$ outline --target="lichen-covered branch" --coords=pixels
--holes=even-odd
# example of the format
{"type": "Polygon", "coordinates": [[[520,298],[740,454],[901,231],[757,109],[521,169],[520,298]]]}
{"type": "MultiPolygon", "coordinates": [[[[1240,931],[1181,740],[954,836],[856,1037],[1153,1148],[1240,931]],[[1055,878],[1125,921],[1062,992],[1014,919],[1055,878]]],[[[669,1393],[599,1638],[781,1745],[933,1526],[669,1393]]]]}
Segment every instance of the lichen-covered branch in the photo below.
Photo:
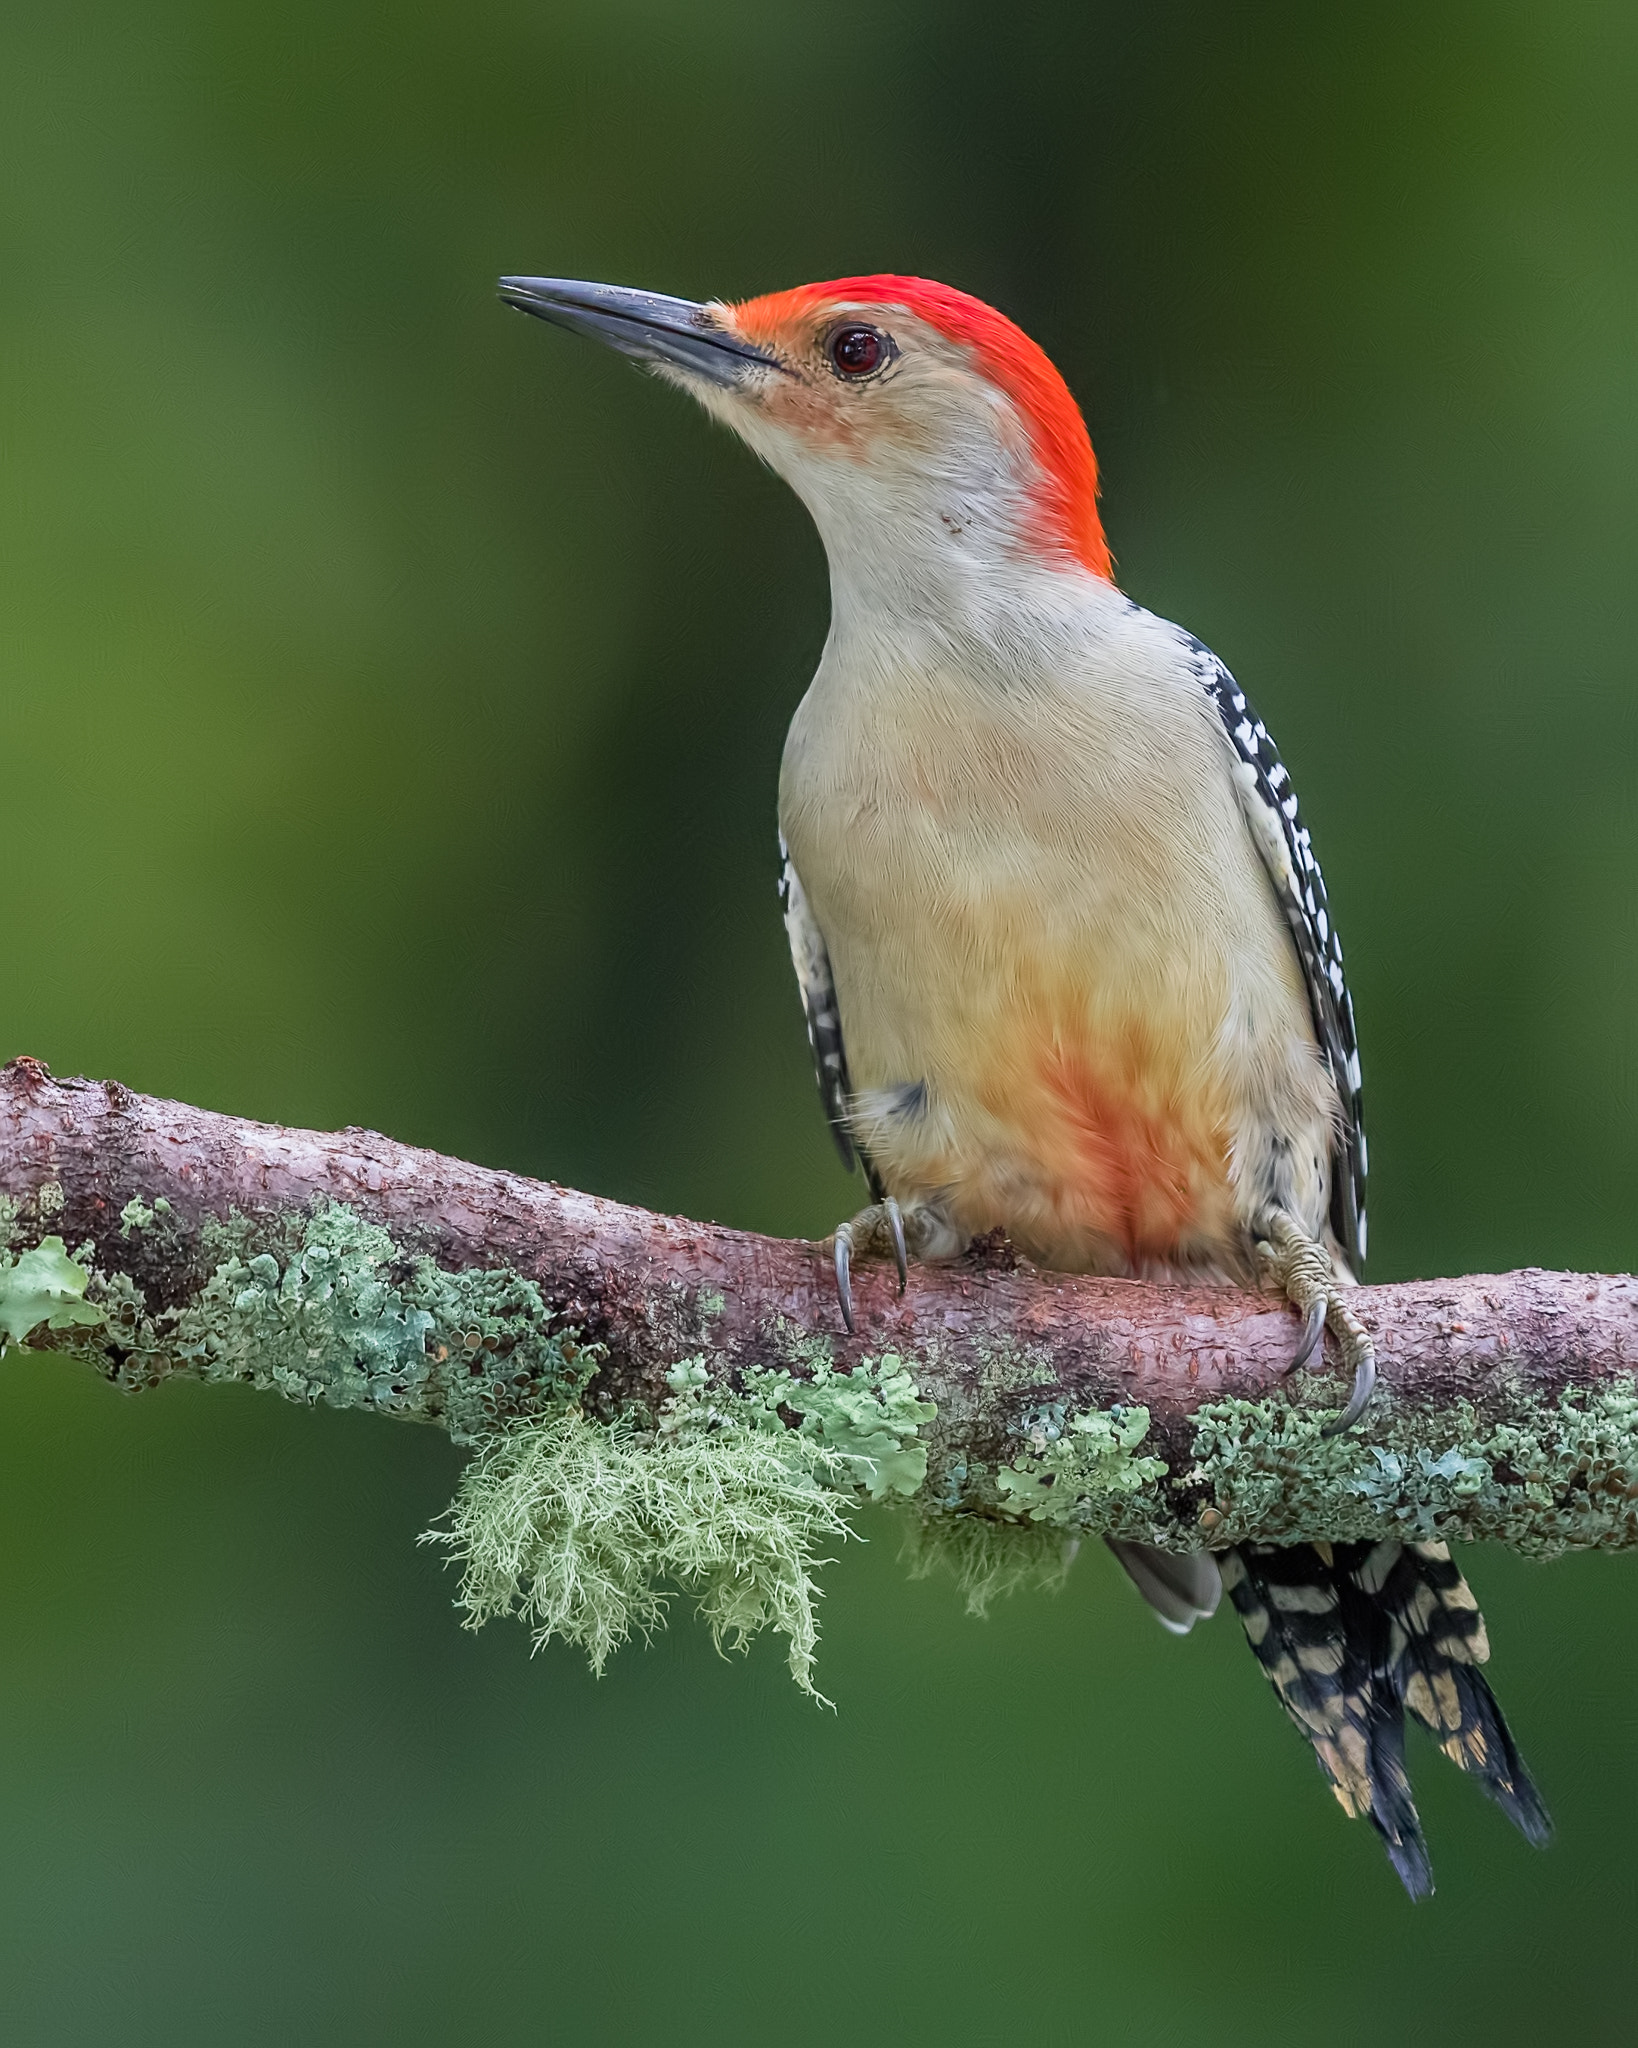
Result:
{"type": "Polygon", "coordinates": [[[542,1633],[578,1638],[599,1660],[629,1628],[651,1622],[657,1581],[690,1585],[725,1640],[771,1621],[785,1630],[799,1678],[811,1663],[811,1559],[848,1498],[900,1499],[966,1559],[978,1589],[1085,1531],[1108,1530],[1183,1549],[1257,1538],[1347,1538],[1389,1533],[1498,1540],[1532,1553],[1638,1544],[1638,1281],[1531,1272],[1360,1289],[1355,1305],[1377,1344],[1382,1390],[1364,1426],[1342,1439],[1319,1434],[1344,1392],[1330,1372],[1282,1376],[1295,1334],[1291,1310],[1268,1296],[1034,1273],[999,1246],[979,1246],[956,1265],[916,1270],[902,1299],[888,1271],[857,1276],[858,1337],[842,1331],[824,1250],[668,1217],[420,1151],[361,1130],[322,1134],[276,1128],[136,1095],[117,1084],[57,1080],[26,1058],[0,1070],[0,1342],[65,1349],[131,1390],[183,1373],[439,1425],[479,1451],[443,1538],[463,1557],[471,1617],[518,1606],[542,1633]]]}

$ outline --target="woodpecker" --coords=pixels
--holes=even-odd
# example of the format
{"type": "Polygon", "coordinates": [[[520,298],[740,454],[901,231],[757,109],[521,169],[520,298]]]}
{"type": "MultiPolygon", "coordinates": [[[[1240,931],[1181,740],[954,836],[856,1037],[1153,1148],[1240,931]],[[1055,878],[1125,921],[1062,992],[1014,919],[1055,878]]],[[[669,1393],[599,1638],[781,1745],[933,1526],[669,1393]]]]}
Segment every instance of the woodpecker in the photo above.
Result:
{"type": "MultiPolygon", "coordinates": [[[[916,277],[870,274],[725,304],[580,281],[507,277],[500,296],[517,309],[608,343],[687,391],[793,487],[817,524],[831,568],[831,632],[784,749],[779,796],[783,906],[825,1113],[846,1165],[862,1165],[873,1200],[832,1239],[840,1314],[851,1330],[855,1259],[939,1260],[998,1227],[1034,1263],[1061,1271],[1274,1285],[1302,1316],[1292,1369],[1315,1357],[1328,1326],[1353,1385],[1329,1432],[1348,1430],[1371,1402],[1375,1353],[1347,1298],[1364,1258],[1366,1156],[1354,1016],[1325,887],[1286,767],[1243,691],[1210,649],[1120,591],[1100,518],[1096,461],[1079,408],[1049,358],[1004,315],[959,290],[916,277]]],[[[1184,1633],[1228,1592],[1257,1658],[1348,1814],[1368,1816],[1413,1898],[1433,1888],[1403,1759],[1406,1709],[1538,1844],[1550,1823],[1479,1667],[1489,1650],[1474,1597],[1442,1544],[1406,1542],[1255,1545],[1185,1556],[1111,1539],[1113,1551],[1168,1628],[1184,1633]]]]}

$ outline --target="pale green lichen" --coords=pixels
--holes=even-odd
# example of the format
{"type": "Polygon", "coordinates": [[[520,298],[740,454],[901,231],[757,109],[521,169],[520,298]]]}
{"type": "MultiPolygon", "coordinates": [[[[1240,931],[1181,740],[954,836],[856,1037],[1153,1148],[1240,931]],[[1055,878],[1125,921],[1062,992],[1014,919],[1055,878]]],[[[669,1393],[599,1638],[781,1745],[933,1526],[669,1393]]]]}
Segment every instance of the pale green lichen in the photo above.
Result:
{"type": "Polygon", "coordinates": [[[970,1614],[983,1619],[994,1600],[1023,1590],[1058,1591],[1064,1584],[1078,1548],[1079,1536],[1049,1523],[999,1523],[981,1515],[922,1512],[912,1508],[905,1516],[901,1558],[914,1580],[947,1571],[954,1579],[970,1614]]]}
{"type": "Polygon", "coordinates": [[[1168,1470],[1162,1459],[1136,1455],[1150,1428],[1149,1409],[1130,1405],[1068,1414],[1060,1404],[1050,1404],[1023,1417],[1024,1448],[994,1473],[998,1501],[1003,1513],[1061,1527],[1087,1527],[1145,1534],[1166,1514],[1156,1487],[1168,1470]]]}
{"type": "MultiPolygon", "coordinates": [[[[49,1327],[123,1386],[152,1384],[173,1372],[276,1390],[294,1400],[442,1422],[456,1440],[480,1445],[441,1538],[465,1564],[461,1601],[472,1625],[505,1610],[521,1612],[541,1642],[554,1635],[583,1646],[599,1669],[617,1643],[663,1618],[667,1581],[692,1591],[719,1642],[741,1647],[764,1626],[786,1634],[792,1673],[809,1691],[817,1633],[813,1606],[820,1545],[844,1533],[851,1500],[914,1494],[927,1472],[921,1429],[936,1414],[892,1353],[842,1373],[819,1355],[809,1376],[752,1370],[735,1389],[713,1386],[701,1364],[678,1368],[659,1428],[643,1432],[636,1417],[593,1423],[578,1408],[601,1354],[557,1327],[536,1284],[511,1270],[446,1271],[338,1203],[304,1216],[206,1223],[199,1241],[212,1270],[180,1307],[154,1312],[134,1274],[76,1263],[56,1237],[0,1264],[0,1340],[19,1343],[49,1327]]],[[[167,1203],[135,1197],[121,1210],[120,1237],[145,1243],[174,1228],[167,1203]]]]}
{"type": "Polygon", "coordinates": [[[551,1328],[551,1315],[534,1281],[505,1269],[444,1270],[429,1258],[407,1256],[386,1230],[363,1220],[343,1204],[328,1204],[301,1223],[292,1243],[254,1251],[254,1228],[240,1220],[209,1227],[210,1250],[225,1253],[198,1294],[174,1315],[163,1345],[172,1358],[207,1381],[236,1380],[310,1402],[442,1421],[456,1442],[475,1442],[520,1413],[566,1405],[576,1399],[595,1369],[596,1354],[551,1328]]]}
{"type": "Polygon", "coordinates": [[[667,1579],[693,1593],[719,1647],[742,1649],[766,1626],[785,1634],[792,1677],[812,1694],[819,1546],[849,1533],[842,1502],[820,1483],[820,1448],[794,1430],[773,1433],[739,1423],[645,1439],[629,1423],[595,1424],[572,1412],[509,1431],[481,1449],[466,1472],[445,1529],[433,1529],[422,1540],[447,1544],[464,1570],[459,1600],[471,1628],[514,1611],[532,1628],[536,1649],[555,1638],[583,1648],[597,1672],[634,1630],[646,1635],[664,1621],[667,1579]]]}
{"type": "Polygon", "coordinates": [[[8,1252],[21,1236],[37,1242],[43,1229],[65,1206],[66,1196],[60,1181],[48,1180],[25,1196],[0,1195],[0,1254],[8,1252]]]}
{"type": "MultiPolygon", "coordinates": [[[[811,1692],[819,1547],[845,1532],[852,1500],[911,1496],[925,1479],[927,1452],[919,1433],[936,1414],[893,1353],[841,1372],[818,1356],[809,1375],[750,1370],[735,1388],[714,1383],[698,1360],[676,1368],[658,1427],[644,1430],[639,1416],[594,1423],[578,1409],[600,1354],[554,1324],[538,1286],[511,1270],[446,1271],[340,1204],[326,1204],[307,1216],[206,1223],[199,1241],[212,1270],[181,1307],[153,1313],[135,1277],[76,1265],[57,1238],[3,1264],[0,1331],[19,1341],[44,1326],[83,1335],[78,1348],[124,1386],[150,1385],[173,1371],[279,1391],[291,1399],[442,1422],[456,1440],[480,1445],[445,1528],[434,1533],[465,1565],[460,1601],[473,1627],[497,1612],[519,1612],[542,1642],[556,1635],[585,1649],[598,1669],[621,1640],[662,1620],[669,1583],[693,1592],[719,1643],[741,1648],[765,1626],[785,1633],[793,1676],[811,1692]]],[[[126,1241],[174,1229],[166,1203],[133,1198],[120,1214],[126,1241]]]]}
{"type": "MultiPolygon", "coordinates": [[[[784,1630],[798,1681],[811,1686],[817,1553],[855,1501],[911,1502],[913,1570],[949,1566],[975,1612],[1013,1585],[1060,1581],[1082,1530],[1181,1546],[1320,1537],[1495,1539],[1527,1553],[1638,1546],[1638,1393],[1617,1386],[1537,1400],[1515,1384],[1495,1388],[1496,1409],[1379,1400],[1364,1430],[1336,1440],[1321,1435],[1321,1417],[1273,1398],[1208,1404],[1195,1414],[1190,1455],[1168,1472],[1141,1406],[1073,1411],[1053,1402],[1018,1413],[999,1463],[979,1462],[995,1408],[1048,1375],[1028,1348],[999,1343],[939,1412],[894,1352],[841,1369],[831,1336],[784,1326],[776,1339],[790,1370],[744,1368],[725,1380],[692,1355],[673,1368],[662,1410],[595,1422],[579,1412],[601,1354],[555,1320],[535,1283],[511,1270],[446,1271],[338,1203],[303,1216],[206,1224],[197,1245],[209,1274],[178,1308],[153,1310],[141,1285],[149,1272],[171,1274],[177,1222],[164,1201],[132,1198],[119,1217],[132,1271],[105,1270],[43,1229],[64,1207],[61,1187],[50,1182],[23,1201],[0,1197],[0,1351],[41,1340],[88,1357],[121,1386],[151,1385],[174,1371],[276,1389],[294,1399],[442,1423],[457,1441],[482,1447],[442,1537],[467,1565],[461,1600],[473,1625],[495,1612],[520,1611],[537,1633],[580,1643],[599,1667],[619,1640],[661,1618],[667,1581],[694,1591],[720,1640],[741,1645],[762,1626],[784,1630]]],[[[702,1327],[723,1311],[720,1296],[681,1290],[649,1337],[673,1357],[709,1344],[702,1327]]]]}
{"type": "Polygon", "coordinates": [[[104,1310],[85,1299],[90,1273],[75,1259],[69,1256],[62,1238],[48,1234],[38,1245],[14,1257],[0,1252],[0,1357],[13,1347],[22,1347],[31,1333],[43,1328],[56,1331],[91,1328],[104,1323],[104,1310]]]}
{"type": "Polygon", "coordinates": [[[786,1635],[791,1675],[810,1693],[817,1634],[814,1605],[821,1544],[847,1534],[850,1501],[913,1495],[926,1475],[926,1449],[917,1432],[936,1415],[894,1353],[840,1372],[822,1360],[808,1379],[780,1370],[749,1370],[735,1387],[711,1376],[702,1358],[684,1359],[666,1375],[672,1393],[649,1431],[630,1418],[596,1424],[572,1411],[510,1429],[479,1448],[444,1528],[423,1539],[447,1543],[464,1569],[459,1601],[472,1628],[499,1614],[516,1613],[531,1627],[537,1649],[555,1637],[584,1649],[596,1670],[633,1631],[648,1633],[664,1619],[667,1580],[692,1592],[719,1645],[742,1648],[766,1626],[786,1635]]]}
{"type": "MultiPolygon", "coordinates": [[[[153,1384],[178,1371],[212,1382],[236,1380],[302,1401],[441,1422],[457,1442],[473,1443],[523,1416],[553,1412],[576,1403],[595,1370],[600,1353],[557,1326],[535,1282],[507,1269],[448,1270],[402,1249],[387,1231],[333,1202],[306,1216],[205,1223],[199,1241],[214,1269],[179,1308],[154,1312],[132,1274],[92,1267],[89,1244],[70,1258],[56,1237],[13,1259],[0,1253],[0,1343],[22,1343],[31,1331],[66,1332],[69,1348],[129,1390],[153,1384]]],[[[168,1202],[131,1200],[121,1213],[121,1237],[175,1231],[168,1202]]]]}
{"type": "Polygon", "coordinates": [[[128,1240],[133,1233],[151,1229],[156,1221],[172,1216],[172,1205],[167,1198],[159,1196],[151,1206],[138,1197],[132,1197],[121,1210],[121,1237],[128,1240]]]}
{"type": "Polygon", "coordinates": [[[1552,1402],[1511,1395],[1506,1422],[1487,1421],[1467,1402],[1449,1408],[1385,1407],[1374,1419],[1370,1437],[1323,1438],[1320,1419],[1273,1399],[1213,1403],[1196,1412],[1193,1467],[1174,1482],[1203,1500],[1198,1520],[1215,1547],[1252,1536],[1276,1542],[1320,1535],[1339,1540],[1399,1534],[1420,1539],[1495,1540],[1527,1554],[1550,1557],[1571,1548],[1638,1546],[1638,1396],[1628,1389],[1568,1390],[1552,1402]]]}
{"type": "Polygon", "coordinates": [[[151,1315],[144,1292],[127,1273],[92,1270],[87,1294],[103,1312],[104,1322],[93,1343],[76,1348],[126,1392],[155,1385],[178,1368],[167,1346],[162,1324],[168,1320],[151,1315]]]}
{"type": "MultiPolygon", "coordinates": [[[[736,1389],[714,1379],[701,1358],[686,1359],[666,1376],[674,1394],[659,1418],[660,1434],[699,1441],[718,1432],[751,1429],[778,1439],[794,1436],[812,1451],[814,1475],[828,1487],[908,1508],[903,1551],[913,1577],[949,1570],[972,1613],[983,1616],[993,1599],[1025,1587],[1052,1589],[1062,1585],[1076,1551],[1073,1533],[1051,1523],[1067,1516],[1035,1518],[1017,1508],[1010,1522],[955,1511],[966,1496],[970,1475],[965,1461],[946,1466],[938,1501],[921,1500],[927,1476],[927,1432],[938,1416],[936,1404],[923,1398],[901,1356],[890,1352],[843,1371],[831,1365],[828,1341],[815,1340],[805,1378],[783,1371],[746,1371],[736,1389]]],[[[1086,1431],[1088,1484],[1094,1467],[1103,1486],[1127,1490],[1160,1472],[1158,1461],[1129,1457],[1148,1420],[1143,1416],[1109,1426],[1112,1439],[1124,1428],[1128,1443],[1098,1442],[1097,1425],[1086,1431]],[[1116,1474],[1119,1458],[1137,1478],[1116,1474]]],[[[1050,1446],[1029,1440],[1013,1476],[1021,1491],[1028,1481],[1023,1459],[1050,1446]]]]}
{"type": "Polygon", "coordinates": [[[786,1408],[800,1416],[797,1434],[812,1443],[829,1484],[850,1486],[874,1499],[914,1496],[927,1476],[927,1448],[919,1433],[937,1417],[936,1404],[923,1399],[898,1354],[888,1353],[843,1372],[826,1366],[802,1381],[782,1371],[749,1374],[749,1392],[776,1410],[786,1408]]]}
{"type": "Polygon", "coordinates": [[[662,1434],[696,1436],[727,1425],[791,1435],[790,1416],[797,1418],[793,1433],[814,1452],[815,1468],[832,1488],[860,1492],[873,1500],[915,1495],[927,1476],[927,1448],[919,1433],[937,1416],[936,1405],[921,1398],[914,1382],[897,1353],[863,1361],[845,1373],[822,1360],[806,1378],[781,1370],[747,1370],[737,1391],[713,1381],[701,1359],[687,1359],[666,1375],[673,1394],[659,1420],[662,1434]]]}

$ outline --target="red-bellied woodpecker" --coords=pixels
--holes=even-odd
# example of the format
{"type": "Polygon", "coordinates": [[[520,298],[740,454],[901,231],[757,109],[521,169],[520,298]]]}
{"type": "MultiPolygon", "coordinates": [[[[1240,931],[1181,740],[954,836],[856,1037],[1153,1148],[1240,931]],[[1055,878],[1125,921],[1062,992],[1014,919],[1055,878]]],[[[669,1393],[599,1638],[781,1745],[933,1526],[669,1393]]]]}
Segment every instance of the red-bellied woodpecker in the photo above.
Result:
{"type": "MultiPolygon", "coordinates": [[[[1118,590],[1098,513],[1095,459],[1075,400],[1043,352],[1004,316],[961,292],[924,280],[879,274],[808,286],[728,306],[553,278],[503,280],[507,302],[649,363],[730,426],[798,492],[818,525],[830,563],[833,620],[820,667],[792,722],[779,785],[785,912],[825,1109],[845,1161],[863,1163],[874,1200],[833,1239],[840,1310],[851,1329],[853,1258],[946,1258],[998,1226],[1034,1262],[1061,1270],[1273,1282],[1304,1317],[1292,1365],[1307,1364],[1330,1327],[1354,1384],[1329,1433],[1349,1429],[1372,1398],[1373,1348],[1346,1297],[1364,1253],[1365,1150],[1353,1013],[1323,883],[1285,766],[1238,685],[1210,651],[1118,590]]],[[[1255,1653],[1349,1814],[1368,1814],[1413,1896],[1432,1884],[1402,1755],[1406,1708],[1536,1842],[1549,1824],[1478,1665],[1489,1653],[1474,1599],[1442,1545],[1391,1540],[1174,1554],[1128,1541],[1111,1545],[1163,1622],[1180,1633],[1214,1610],[1226,1584],[1255,1653]]]]}

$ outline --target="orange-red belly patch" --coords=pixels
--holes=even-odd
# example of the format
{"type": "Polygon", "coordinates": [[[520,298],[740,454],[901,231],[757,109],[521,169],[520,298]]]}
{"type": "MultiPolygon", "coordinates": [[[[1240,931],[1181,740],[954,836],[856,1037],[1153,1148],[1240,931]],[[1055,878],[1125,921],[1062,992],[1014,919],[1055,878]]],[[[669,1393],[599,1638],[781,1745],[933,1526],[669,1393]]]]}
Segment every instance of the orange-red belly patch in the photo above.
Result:
{"type": "Polygon", "coordinates": [[[990,1108],[1012,1127],[1039,1172],[1042,1190],[1068,1233],[1092,1235],[1120,1247],[1132,1268],[1169,1260],[1203,1237],[1215,1240],[1231,1221],[1228,1122],[1157,1050],[1140,1029],[1095,1052],[1056,1038],[991,1092],[990,1108]]]}

